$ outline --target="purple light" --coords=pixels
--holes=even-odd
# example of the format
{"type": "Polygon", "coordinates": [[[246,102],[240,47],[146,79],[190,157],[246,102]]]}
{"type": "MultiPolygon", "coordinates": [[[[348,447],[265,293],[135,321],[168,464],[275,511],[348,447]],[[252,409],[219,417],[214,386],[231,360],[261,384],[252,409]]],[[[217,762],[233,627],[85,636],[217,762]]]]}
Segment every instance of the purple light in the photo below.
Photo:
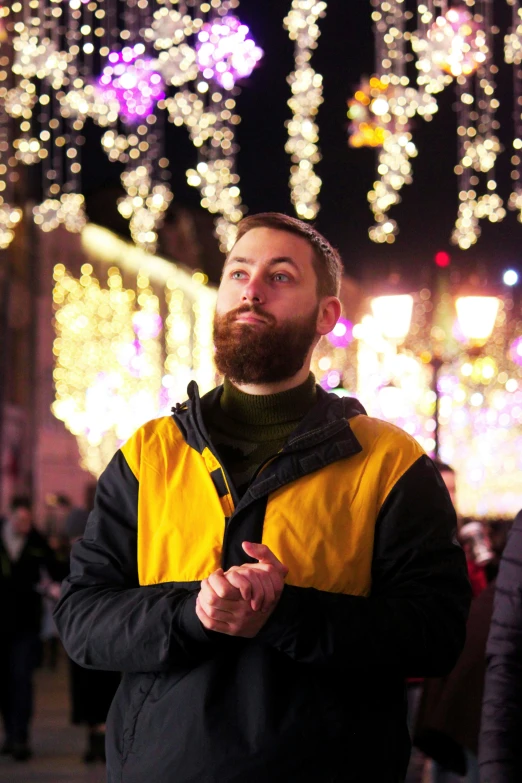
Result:
{"type": "Polygon", "coordinates": [[[345,318],[341,317],[332,331],[327,336],[330,343],[337,348],[345,348],[353,341],[353,326],[351,322],[345,318]]]}
{"type": "Polygon", "coordinates": [[[455,319],[452,326],[452,334],[455,339],[459,342],[463,344],[467,343],[468,341],[462,330],[458,319],[455,319]]]}
{"type": "Polygon", "coordinates": [[[321,379],[320,383],[321,387],[327,390],[333,389],[339,386],[341,382],[341,375],[337,370],[331,370],[321,379]]]}
{"type": "Polygon", "coordinates": [[[133,314],[132,321],[133,329],[139,340],[152,339],[156,338],[160,334],[162,327],[162,320],[159,314],[142,311],[139,311],[133,314]]]}
{"type": "Polygon", "coordinates": [[[140,377],[143,367],[143,356],[144,358],[143,348],[139,340],[137,339],[132,342],[122,345],[118,352],[117,358],[120,363],[129,373],[135,377],[140,377]]]}
{"type": "Polygon", "coordinates": [[[145,49],[141,43],[133,47],[126,47],[120,52],[111,52],[108,56],[109,64],[105,66],[97,85],[107,100],[117,100],[120,105],[120,110],[124,120],[130,123],[138,121],[151,114],[157,102],[165,97],[161,75],[154,70],[154,63],[152,59],[141,57],[145,49]]]}
{"type": "Polygon", "coordinates": [[[517,364],[517,365],[522,366],[522,337],[517,337],[512,343],[509,350],[511,360],[517,364]]]}
{"type": "Polygon", "coordinates": [[[208,79],[213,79],[225,89],[230,90],[238,80],[249,76],[262,57],[263,52],[249,35],[249,28],[233,16],[227,16],[219,21],[205,24],[198,35],[197,52],[197,64],[204,77],[208,79]]]}

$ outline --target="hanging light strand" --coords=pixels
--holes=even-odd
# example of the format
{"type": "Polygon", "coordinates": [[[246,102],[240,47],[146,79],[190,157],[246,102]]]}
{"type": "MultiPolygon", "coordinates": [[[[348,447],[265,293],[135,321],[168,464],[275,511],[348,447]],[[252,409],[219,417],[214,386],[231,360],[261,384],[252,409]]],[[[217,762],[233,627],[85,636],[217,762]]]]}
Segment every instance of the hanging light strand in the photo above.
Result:
{"type": "Polygon", "coordinates": [[[512,189],[509,199],[509,208],[518,212],[517,218],[522,223],[522,10],[519,0],[508,0],[508,5],[512,6],[512,23],[509,32],[505,38],[505,59],[507,63],[513,65],[513,104],[514,138],[512,144],[511,171],[512,189]]]}
{"type": "Polygon", "coordinates": [[[302,219],[311,220],[315,218],[320,208],[318,198],[322,184],[321,180],[313,168],[321,159],[318,143],[319,137],[318,126],[315,121],[318,110],[323,101],[322,75],[315,72],[310,63],[312,52],[316,48],[320,32],[317,21],[325,16],[327,3],[314,0],[292,0],[291,10],[283,23],[288,32],[290,39],[295,41],[295,70],[287,77],[293,94],[288,102],[293,118],[286,123],[289,137],[285,149],[291,157],[292,164],[289,182],[292,202],[298,216],[302,219]]]}

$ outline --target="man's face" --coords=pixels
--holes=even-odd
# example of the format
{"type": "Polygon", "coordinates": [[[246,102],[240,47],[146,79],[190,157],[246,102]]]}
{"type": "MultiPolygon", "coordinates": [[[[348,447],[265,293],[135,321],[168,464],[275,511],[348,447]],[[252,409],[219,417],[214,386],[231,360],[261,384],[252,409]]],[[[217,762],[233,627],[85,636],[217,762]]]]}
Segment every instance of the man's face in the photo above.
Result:
{"type": "Polygon", "coordinates": [[[32,522],[32,514],[30,510],[23,507],[18,507],[11,514],[11,521],[12,527],[15,533],[20,536],[28,534],[31,528],[32,522]]]}
{"type": "Polygon", "coordinates": [[[319,305],[317,294],[317,279],[313,264],[313,250],[305,239],[287,232],[268,228],[253,228],[236,243],[225,264],[218,295],[214,327],[215,357],[218,370],[235,382],[247,384],[278,382],[293,376],[302,368],[322,331],[318,331],[319,305]]]}

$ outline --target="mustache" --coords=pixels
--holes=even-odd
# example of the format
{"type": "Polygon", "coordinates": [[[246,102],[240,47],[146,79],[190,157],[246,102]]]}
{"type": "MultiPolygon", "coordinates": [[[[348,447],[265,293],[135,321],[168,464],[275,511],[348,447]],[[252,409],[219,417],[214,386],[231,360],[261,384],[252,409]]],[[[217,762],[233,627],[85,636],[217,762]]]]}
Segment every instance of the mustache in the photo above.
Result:
{"type": "Polygon", "coordinates": [[[275,318],[272,314],[266,312],[261,308],[255,305],[243,305],[226,314],[224,318],[227,324],[233,323],[239,315],[246,313],[251,313],[265,320],[268,324],[273,325],[277,322],[275,318]]]}

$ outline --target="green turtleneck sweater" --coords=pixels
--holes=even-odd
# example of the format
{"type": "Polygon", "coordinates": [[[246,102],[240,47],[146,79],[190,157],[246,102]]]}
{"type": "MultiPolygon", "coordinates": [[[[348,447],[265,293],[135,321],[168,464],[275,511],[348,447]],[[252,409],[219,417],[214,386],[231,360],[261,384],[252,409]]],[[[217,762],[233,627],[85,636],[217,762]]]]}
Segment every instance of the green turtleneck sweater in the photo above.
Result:
{"type": "Polygon", "coordinates": [[[311,372],[306,381],[298,387],[272,395],[252,395],[242,392],[226,378],[224,383],[223,392],[213,406],[205,406],[203,397],[203,416],[212,441],[240,497],[244,494],[248,485],[261,465],[280,450],[289,436],[316,401],[316,389],[314,376],[311,372]]]}

